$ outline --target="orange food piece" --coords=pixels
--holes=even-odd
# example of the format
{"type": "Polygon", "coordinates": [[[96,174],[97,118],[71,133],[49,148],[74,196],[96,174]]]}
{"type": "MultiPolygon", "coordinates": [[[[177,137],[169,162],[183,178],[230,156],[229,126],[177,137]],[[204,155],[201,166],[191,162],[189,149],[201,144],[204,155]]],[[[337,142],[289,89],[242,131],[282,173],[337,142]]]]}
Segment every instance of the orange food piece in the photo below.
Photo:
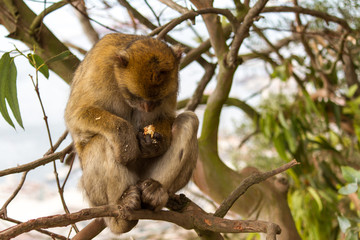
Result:
{"type": "Polygon", "coordinates": [[[152,139],[155,132],[155,127],[153,125],[149,125],[145,127],[144,128],[144,135],[146,135],[150,134],[152,139]]]}

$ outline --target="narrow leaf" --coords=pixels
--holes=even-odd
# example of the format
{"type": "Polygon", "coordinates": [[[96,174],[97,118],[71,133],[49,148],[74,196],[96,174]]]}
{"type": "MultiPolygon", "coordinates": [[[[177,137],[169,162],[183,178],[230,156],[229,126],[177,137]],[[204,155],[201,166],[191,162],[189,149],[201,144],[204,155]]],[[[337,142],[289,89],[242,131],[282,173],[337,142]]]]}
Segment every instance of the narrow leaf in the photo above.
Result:
{"type": "Polygon", "coordinates": [[[319,210],[320,212],[323,208],[322,202],[320,197],[316,190],[313,188],[312,187],[308,187],[307,189],[310,194],[316,202],[319,208],[319,210]]]}
{"type": "Polygon", "coordinates": [[[17,71],[16,66],[13,60],[13,58],[11,58],[11,60],[9,68],[9,74],[8,76],[6,85],[7,85],[6,97],[7,103],[8,103],[17,122],[24,129],[23,125],[20,112],[18,100],[17,95],[16,78],[17,80],[17,71]]]}
{"type": "Polygon", "coordinates": [[[67,57],[71,55],[71,52],[69,50],[65,50],[67,51],[64,51],[60,53],[59,54],[54,56],[46,61],[46,64],[49,64],[54,62],[63,60],[67,58],[67,57]]]}
{"type": "Polygon", "coordinates": [[[11,125],[14,129],[15,127],[8,113],[5,98],[6,98],[8,89],[7,84],[10,73],[10,65],[11,59],[9,54],[8,52],[4,54],[3,55],[0,60],[0,111],[3,117],[9,125],[11,125]]]}
{"type": "Polygon", "coordinates": [[[285,140],[283,134],[279,134],[275,139],[274,137],[274,142],[273,142],[276,149],[280,157],[285,160],[288,160],[288,158],[286,154],[285,145],[285,140]]]}
{"type": "Polygon", "coordinates": [[[38,71],[40,71],[48,80],[49,76],[49,71],[48,66],[47,66],[42,58],[36,54],[28,54],[29,61],[32,66],[38,71]]]}

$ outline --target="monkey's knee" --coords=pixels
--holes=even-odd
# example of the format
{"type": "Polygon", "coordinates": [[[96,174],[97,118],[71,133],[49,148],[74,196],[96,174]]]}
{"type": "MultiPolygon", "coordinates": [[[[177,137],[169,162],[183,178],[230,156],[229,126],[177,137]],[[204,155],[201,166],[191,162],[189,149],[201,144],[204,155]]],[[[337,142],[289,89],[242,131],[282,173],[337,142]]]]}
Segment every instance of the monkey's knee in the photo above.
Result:
{"type": "Polygon", "coordinates": [[[199,124],[199,121],[195,113],[189,111],[185,111],[177,116],[173,124],[172,129],[172,136],[183,135],[191,136],[195,135],[196,136],[199,124]]]}

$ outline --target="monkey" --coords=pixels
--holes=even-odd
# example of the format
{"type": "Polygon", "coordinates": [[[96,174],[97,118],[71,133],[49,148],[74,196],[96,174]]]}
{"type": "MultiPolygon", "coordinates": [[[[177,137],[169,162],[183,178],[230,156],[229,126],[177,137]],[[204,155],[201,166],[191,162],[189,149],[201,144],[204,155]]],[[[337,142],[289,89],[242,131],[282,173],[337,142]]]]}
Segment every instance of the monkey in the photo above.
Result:
{"type": "MultiPolygon", "coordinates": [[[[112,33],[104,36],[87,54],[76,70],[72,81],[69,99],[65,111],[65,123],[72,137],[82,170],[80,184],[91,206],[98,206],[110,204],[117,204],[126,209],[133,210],[144,208],[158,211],[166,205],[169,196],[184,187],[190,179],[198,157],[197,132],[199,122],[195,113],[186,111],[176,116],[176,109],[179,80],[179,64],[182,52],[181,48],[175,46],[171,47],[163,41],[146,36],[112,33]],[[154,125],[155,132],[152,137],[144,134],[144,127],[154,125]]],[[[139,222],[113,217],[104,217],[105,223],[112,232],[118,234],[130,231],[139,222]]]]}

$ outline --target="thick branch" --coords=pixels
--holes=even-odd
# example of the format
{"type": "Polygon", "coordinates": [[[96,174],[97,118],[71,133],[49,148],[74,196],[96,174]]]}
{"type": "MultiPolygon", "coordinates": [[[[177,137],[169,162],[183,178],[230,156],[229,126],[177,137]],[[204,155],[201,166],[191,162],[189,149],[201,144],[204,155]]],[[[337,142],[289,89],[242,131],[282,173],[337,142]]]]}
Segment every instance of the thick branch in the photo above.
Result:
{"type": "Polygon", "coordinates": [[[156,212],[148,210],[138,210],[130,212],[117,205],[109,205],[85,209],[74,213],[68,214],[56,215],[34,219],[9,228],[0,232],[0,238],[7,239],[15,237],[23,233],[42,228],[61,227],[66,226],[81,221],[102,217],[118,217],[130,220],[147,219],[171,222],[180,226],[186,229],[198,229],[204,231],[231,233],[262,232],[266,233],[272,228],[271,226],[275,227],[275,231],[278,235],[281,230],[277,225],[263,221],[245,220],[231,220],[219,218],[205,212],[195,204],[190,202],[181,213],[173,211],[162,211],[156,212]]]}
{"type": "MultiPolygon", "coordinates": [[[[66,51],[69,51],[67,47],[53,35],[51,31],[43,24],[39,27],[32,30],[37,31],[35,35],[30,31],[32,22],[34,24],[33,28],[39,20],[35,20],[38,16],[21,0],[14,0],[12,1],[0,1],[0,21],[10,33],[9,37],[19,40],[26,44],[30,48],[36,47],[37,52],[36,53],[42,57],[45,61],[66,51]]],[[[77,57],[72,54],[64,60],[51,63],[48,64],[50,69],[52,70],[68,83],[70,83],[74,71],[76,67],[80,62],[77,57]]]]}

